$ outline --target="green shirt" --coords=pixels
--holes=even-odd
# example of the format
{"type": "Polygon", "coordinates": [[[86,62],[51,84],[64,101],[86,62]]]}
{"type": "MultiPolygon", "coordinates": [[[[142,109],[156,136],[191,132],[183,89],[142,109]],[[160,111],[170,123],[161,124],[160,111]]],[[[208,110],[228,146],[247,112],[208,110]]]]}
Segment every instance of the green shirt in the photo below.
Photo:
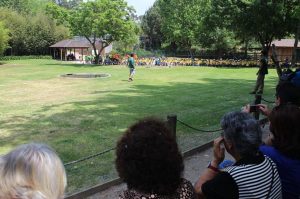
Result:
{"type": "Polygon", "coordinates": [[[130,57],[128,60],[128,67],[130,68],[134,68],[135,62],[133,57],[130,57]]]}

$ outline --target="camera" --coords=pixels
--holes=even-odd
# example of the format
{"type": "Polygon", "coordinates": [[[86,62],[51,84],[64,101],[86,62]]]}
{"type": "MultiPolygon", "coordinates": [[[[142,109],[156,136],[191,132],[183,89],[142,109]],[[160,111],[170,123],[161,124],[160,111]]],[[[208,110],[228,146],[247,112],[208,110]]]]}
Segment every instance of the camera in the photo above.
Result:
{"type": "Polygon", "coordinates": [[[250,113],[253,112],[257,112],[258,110],[258,106],[256,105],[250,105],[250,113]]]}

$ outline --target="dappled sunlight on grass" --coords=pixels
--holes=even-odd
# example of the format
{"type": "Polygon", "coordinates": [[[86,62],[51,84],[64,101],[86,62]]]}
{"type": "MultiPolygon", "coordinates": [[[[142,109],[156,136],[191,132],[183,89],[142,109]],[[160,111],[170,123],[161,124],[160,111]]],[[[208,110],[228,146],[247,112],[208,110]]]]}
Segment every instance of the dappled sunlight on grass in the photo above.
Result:
{"type": "MultiPolygon", "coordinates": [[[[3,64],[0,68],[0,122],[1,126],[0,135],[0,154],[5,153],[17,145],[31,141],[44,142],[55,148],[64,162],[68,162],[115,147],[117,141],[127,127],[138,119],[152,115],[165,119],[168,114],[176,114],[179,119],[193,126],[206,129],[214,129],[218,127],[221,116],[228,111],[240,110],[240,107],[255,100],[248,92],[254,87],[256,69],[225,69],[201,67],[180,67],[155,69],[138,66],[136,75],[133,82],[128,82],[128,69],[123,66],[97,66],[77,66],[73,64],[63,64],[50,60],[41,62],[28,61],[22,67],[9,67],[3,64]],[[71,72],[110,73],[111,78],[97,79],[60,78],[59,74],[65,74],[71,72]],[[16,73],[16,76],[6,75],[16,73]]],[[[109,153],[101,158],[93,159],[85,163],[67,168],[70,185],[68,191],[73,192],[79,189],[109,180],[115,173],[113,166],[114,152],[109,153]],[[100,165],[96,169],[95,165],[100,165]]],[[[183,151],[212,139],[217,134],[208,134],[198,133],[179,125],[177,127],[178,141],[183,151]]],[[[273,99],[276,76],[275,70],[270,70],[270,74],[266,79],[266,98],[273,99]]],[[[20,64],[25,63],[20,61],[13,63],[20,64]]]]}

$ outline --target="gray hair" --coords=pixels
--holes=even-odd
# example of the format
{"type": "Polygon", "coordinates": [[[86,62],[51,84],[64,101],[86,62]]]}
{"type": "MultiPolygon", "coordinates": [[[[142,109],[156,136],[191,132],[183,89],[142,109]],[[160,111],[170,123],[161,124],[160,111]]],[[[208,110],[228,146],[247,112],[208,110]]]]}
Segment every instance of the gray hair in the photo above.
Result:
{"type": "Polygon", "coordinates": [[[59,199],[63,198],[66,185],[66,175],[64,167],[60,159],[55,152],[55,151],[45,144],[39,144],[33,143],[29,144],[21,145],[4,156],[0,156],[0,174],[1,178],[0,183],[0,199],[7,199],[16,198],[21,199],[59,199]]]}
{"type": "Polygon", "coordinates": [[[258,123],[249,113],[241,112],[231,112],[224,115],[221,121],[221,126],[223,130],[225,140],[229,140],[235,147],[237,152],[242,156],[244,156],[250,154],[255,154],[257,151],[259,146],[262,142],[262,131],[258,123]]]}

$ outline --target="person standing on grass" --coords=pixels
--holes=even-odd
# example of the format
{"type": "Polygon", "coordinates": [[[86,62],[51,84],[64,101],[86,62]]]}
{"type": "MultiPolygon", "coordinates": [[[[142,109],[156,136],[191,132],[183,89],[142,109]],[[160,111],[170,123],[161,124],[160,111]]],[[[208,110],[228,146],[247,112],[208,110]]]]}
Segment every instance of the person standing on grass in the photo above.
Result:
{"type": "Polygon", "coordinates": [[[255,87],[253,91],[248,94],[263,94],[264,84],[265,75],[268,74],[268,54],[266,50],[264,50],[260,52],[262,53],[260,63],[260,67],[257,73],[257,79],[255,87]]]}
{"type": "Polygon", "coordinates": [[[135,65],[134,54],[132,53],[128,59],[128,60],[127,64],[129,68],[129,80],[127,81],[133,81],[133,77],[135,73],[135,65]]]}

